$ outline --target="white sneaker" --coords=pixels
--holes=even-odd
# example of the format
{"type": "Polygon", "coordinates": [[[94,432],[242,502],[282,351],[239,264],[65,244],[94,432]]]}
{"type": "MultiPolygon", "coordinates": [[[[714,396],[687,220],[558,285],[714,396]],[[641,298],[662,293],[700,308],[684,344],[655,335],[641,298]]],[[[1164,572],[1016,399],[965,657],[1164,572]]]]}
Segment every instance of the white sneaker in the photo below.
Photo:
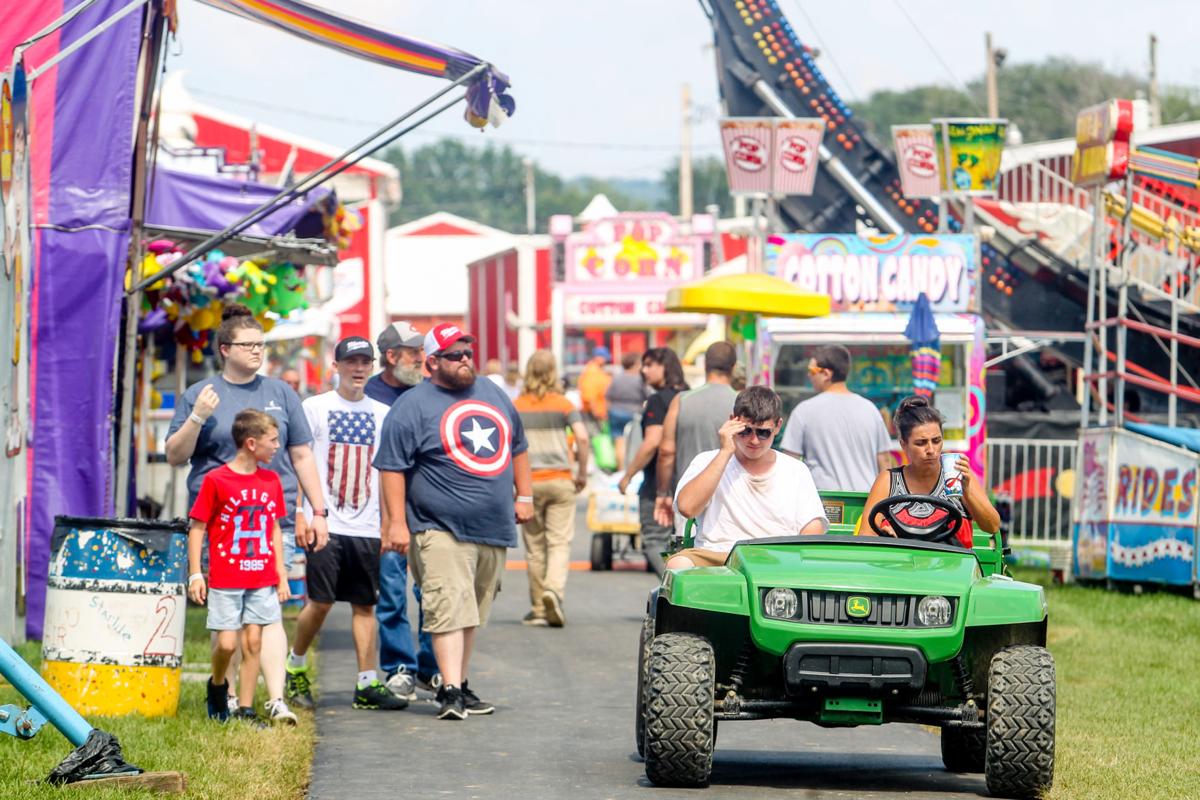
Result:
{"type": "Polygon", "coordinates": [[[287,724],[292,726],[296,725],[298,721],[296,716],[289,708],[283,699],[269,700],[265,705],[265,710],[269,719],[272,724],[287,724]]]}
{"type": "Polygon", "coordinates": [[[403,668],[389,676],[386,682],[387,689],[396,697],[404,699],[411,702],[416,700],[415,678],[403,668]]]}

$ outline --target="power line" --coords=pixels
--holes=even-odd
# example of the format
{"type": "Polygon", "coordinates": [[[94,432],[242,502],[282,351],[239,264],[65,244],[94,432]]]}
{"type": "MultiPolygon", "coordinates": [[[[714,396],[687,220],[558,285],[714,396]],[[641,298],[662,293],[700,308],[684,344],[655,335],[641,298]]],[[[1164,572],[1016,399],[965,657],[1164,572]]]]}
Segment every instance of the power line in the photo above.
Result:
{"type": "Polygon", "coordinates": [[[841,68],[834,56],[832,51],[823,40],[814,22],[805,10],[800,0],[795,0],[794,4],[806,21],[821,49],[821,55],[827,57],[849,92],[851,99],[855,101],[862,98],[854,89],[847,75],[841,68]]]}
{"type": "Polygon", "coordinates": [[[894,5],[898,8],[909,24],[950,77],[962,90],[977,111],[983,112],[981,107],[968,88],[957,76],[946,61],[942,57],[938,50],[912,18],[899,0],[893,0],[894,5]]]}

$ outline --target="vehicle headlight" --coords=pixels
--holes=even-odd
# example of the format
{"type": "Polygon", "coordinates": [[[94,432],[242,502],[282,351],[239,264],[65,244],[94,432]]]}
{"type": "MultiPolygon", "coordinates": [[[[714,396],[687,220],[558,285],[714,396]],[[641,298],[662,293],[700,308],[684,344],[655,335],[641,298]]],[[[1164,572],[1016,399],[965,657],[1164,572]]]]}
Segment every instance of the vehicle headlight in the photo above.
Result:
{"type": "Polygon", "coordinates": [[[784,619],[794,618],[798,610],[798,599],[796,594],[793,590],[786,588],[773,588],[767,592],[764,598],[764,614],[769,617],[784,619]]]}
{"type": "Polygon", "coordinates": [[[951,622],[952,608],[950,601],[942,596],[925,596],[919,602],[917,608],[917,621],[924,626],[945,626],[951,622]]]}

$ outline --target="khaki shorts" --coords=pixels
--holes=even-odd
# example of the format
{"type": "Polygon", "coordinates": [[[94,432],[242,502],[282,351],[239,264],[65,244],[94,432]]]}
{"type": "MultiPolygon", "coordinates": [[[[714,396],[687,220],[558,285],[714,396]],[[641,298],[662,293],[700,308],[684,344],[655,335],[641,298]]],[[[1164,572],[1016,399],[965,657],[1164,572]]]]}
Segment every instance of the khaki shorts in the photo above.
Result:
{"type": "Polygon", "coordinates": [[[427,530],[416,534],[409,555],[409,562],[415,579],[421,590],[421,606],[424,618],[423,630],[430,633],[443,633],[483,626],[487,621],[493,599],[500,586],[500,579],[506,563],[506,547],[458,541],[449,531],[427,530]]]}
{"type": "Polygon", "coordinates": [[[682,556],[690,559],[696,567],[717,567],[724,566],[727,560],[729,553],[716,551],[700,548],[687,548],[675,553],[671,554],[670,558],[682,556]]]}

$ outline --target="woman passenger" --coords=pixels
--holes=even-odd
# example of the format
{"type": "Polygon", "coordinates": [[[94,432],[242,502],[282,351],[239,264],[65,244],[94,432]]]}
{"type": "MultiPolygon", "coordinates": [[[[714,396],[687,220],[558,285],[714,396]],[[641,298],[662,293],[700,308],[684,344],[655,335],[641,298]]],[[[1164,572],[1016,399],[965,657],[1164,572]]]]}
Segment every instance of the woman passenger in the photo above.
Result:
{"type": "MultiPolygon", "coordinates": [[[[955,476],[943,473],[941,459],[943,448],[943,418],[926,397],[910,396],[901,401],[894,416],[906,465],[885,470],[877,476],[864,507],[868,511],[885,498],[904,494],[932,496],[949,502],[963,512],[963,522],[955,533],[956,543],[967,548],[972,546],[971,521],[986,533],[997,533],[1000,522],[999,514],[989,500],[981,483],[972,472],[968,460],[960,455],[955,465],[961,479],[962,495],[947,495],[946,480],[955,476]]],[[[892,507],[892,514],[900,521],[913,527],[931,527],[947,515],[946,511],[926,503],[912,502],[892,507]]],[[[889,535],[897,535],[881,515],[876,515],[876,525],[889,535]]],[[[865,518],[858,533],[876,535],[865,518]]]]}

